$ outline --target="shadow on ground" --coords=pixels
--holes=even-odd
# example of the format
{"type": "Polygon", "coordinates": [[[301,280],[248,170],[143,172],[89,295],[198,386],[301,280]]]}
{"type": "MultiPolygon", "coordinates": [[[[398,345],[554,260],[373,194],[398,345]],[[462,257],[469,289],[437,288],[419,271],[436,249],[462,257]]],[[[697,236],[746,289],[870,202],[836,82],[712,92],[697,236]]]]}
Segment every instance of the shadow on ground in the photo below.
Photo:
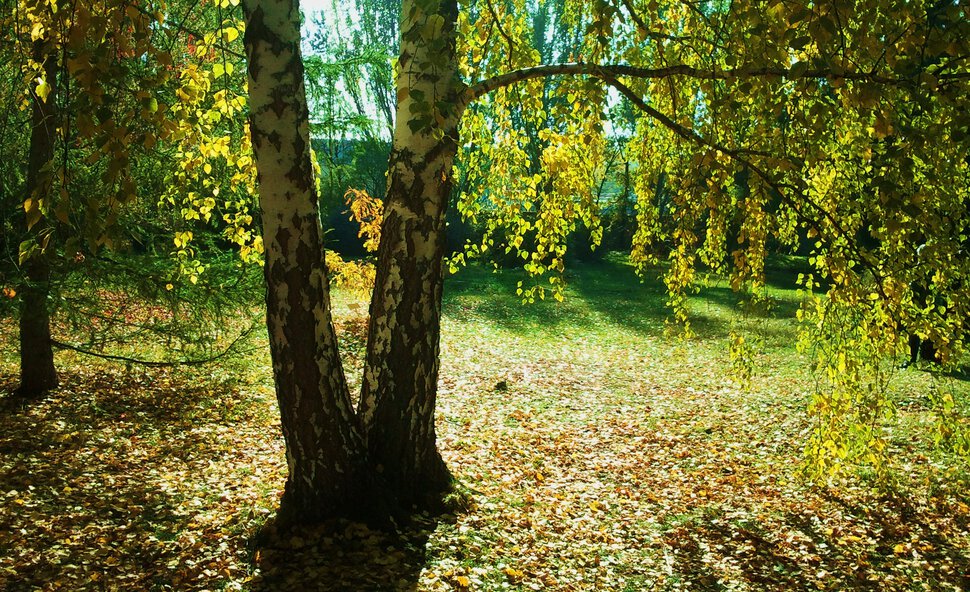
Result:
{"type": "Polygon", "coordinates": [[[59,587],[72,590],[196,590],[229,589],[237,582],[255,591],[413,591],[426,561],[426,543],[441,518],[413,517],[408,526],[390,534],[348,522],[279,536],[267,520],[277,503],[283,468],[279,426],[260,415],[271,408],[265,401],[250,399],[231,386],[208,383],[201,377],[159,371],[137,372],[116,369],[62,373],[62,386],[40,400],[26,400],[10,395],[16,384],[15,376],[0,376],[0,590],[15,592],[59,587]]]}
{"type": "MultiPolygon", "coordinates": [[[[919,514],[928,510],[901,499],[872,499],[870,504],[825,494],[835,514],[848,518],[855,527],[847,530],[826,526],[814,515],[789,511],[755,520],[748,518],[740,521],[715,511],[668,530],[663,540],[669,550],[670,566],[675,576],[692,590],[722,590],[721,575],[728,571],[757,590],[810,591],[825,589],[907,589],[913,581],[934,590],[970,590],[970,549],[964,548],[919,514]],[[860,524],[868,524],[868,530],[859,529],[860,524]]],[[[967,529],[966,518],[962,518],[956,529],[967,529]]]]}
{"type": "MultiPolygon", "coordinates": [[[[594,263],[573,263],[565,272],[566,287],[576,295],[571,298],[568,292],[563,303],[555,302],[551,295],[530,305],[523,305],[516,291],[520,280],[525,288],[536,282],[519,269],[492,269],[475,265],[465,268],[446,282],[444,303],[448,315],[460,317],[472,314],[511,331],[524,334],[538,330],[555,331],[562,325],[587,325],[604,321],[621,329],[650,337],[662,337],[673,313],[667,304],[668,296],[660,268],[647,270],[643,277],[638,276],[628,263],[608,258],[594,263]]],[[[725,280],[702,288],[691,300],[691,327],[701,337],[723,338],[732,330],[728,320],[740,310],[744,316],[753,319],[794,318],[799,305],[794,296],[795,274],[786,269],[771,269],[769,284],[776,288],[793,290],[784,297],[752,302],[732,290],[725,280]]],[[[751,330],[756,333],[771,333],[770,327],[752,323],[751,330]]],[[[548,287],[548,279],[538,282],[548,287]]]]}
{"type": "MultiPolygon", "coordinates": [[[[245,545],[246,535],[266,519],[252,494],[226,482],[243,471],[262,480],[267,472],[232,448],[234,431],[241,439],[246,430],[234,427],[251,421],[233,389],[162,371],[141,373],[116,369],[61,373],[61,387],[41,399],[28,401],[9,395],[15,380],[5,376],[0,385],[0,590],[68,589],[73,590],[189,590],[216,587],[246,576],[245,545]]],[[[273,439],[268,437],[264,455],[269,465],[278,464],[273,439]]]]}
{"type": "Polygon", "coordinates": [[[439,521],[433,518],[420,516],[413,519],[410,525],[395,532],[373,530],[362,524],[347,522],[291,531],[284,535],[276,532],[270,524],[255,540],[254,565],[259,570],[248,586],[253,592],[316,591],[403,592],[416,590],[419,578],[427,560],[427,542],[439,521]]]}

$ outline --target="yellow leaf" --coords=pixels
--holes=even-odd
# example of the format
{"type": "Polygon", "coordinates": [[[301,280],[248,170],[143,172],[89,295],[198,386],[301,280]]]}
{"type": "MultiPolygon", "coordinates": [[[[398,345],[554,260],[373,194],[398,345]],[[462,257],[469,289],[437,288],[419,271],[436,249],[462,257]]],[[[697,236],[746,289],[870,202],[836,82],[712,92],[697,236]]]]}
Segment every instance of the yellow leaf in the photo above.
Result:
{"type": "Polygon", "coordinates": [[[41,98],[42,101],[46,101],[51,89],[47,82],[42,78],[38,77],[36,80],[37,84],[35,92],[37,96],[41,98]]]}
{"type": "Polygon", "coordinates": [[[900,543],[895,545],[893,550],[895,554],[900,555],[905,553],[906,552],[906,548],[905,544],[900,543]]]}
{"type": "Polygon", "coordinates": [[[234,27],[229,27],[223,30],[223,35],[225,40],[230,43],[239,37],[239,31],[234,27]]]}
{"type": "Polygon", "coordinates": [[[42,218],[42,214],[38,208],[35,208],[28,211],[26,216],[27,228],[30,229],[42,218]]]}
{"type": "Polygon", "coordinates": [[[459,586],[467,588],[470,584],[470,579],[466,576],[457,576],[456,578],[456,582],[459,586]]]}

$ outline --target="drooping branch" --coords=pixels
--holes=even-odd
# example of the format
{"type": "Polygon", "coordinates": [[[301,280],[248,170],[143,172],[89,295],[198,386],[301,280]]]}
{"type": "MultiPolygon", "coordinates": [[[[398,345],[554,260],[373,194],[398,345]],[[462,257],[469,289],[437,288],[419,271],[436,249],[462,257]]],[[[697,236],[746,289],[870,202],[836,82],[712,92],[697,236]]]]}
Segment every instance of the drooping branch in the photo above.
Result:
{"type": "Polygon", "coordinates": [[[671,118],[648,104],[627,86],[615,78],[603,78],[604,82],[612,86],[627,98],[633,105],[658,122],[686,140],[722,152],[754,172],[774,189],[779,192],[783,189],[797,190],[797,188],[789,184],[783,184],[773,179],[762,169],[746,158],[744,154],[756,154],[764,156],[770,156],[766,153],[760,152],[756,153],[740,149],[731,149],[720,145],[706,138],[695,131],[678,124],[671,118]]]}
{"type": "Polygon", "coordinates": [[[243,331],[221,351],[208,357],[167,361],[145,359],[112,354],[106,354],[94,351],[85,347],[62,342],[51,338],[52,345],[60,349],[70,350],[86,355],[102,359],[156,368],[186,366],[199,366],[213,363],[236,352],[239,343],[253,333],[258,325],[254,323],[243,331]]]}
{"type": "MultiPolygon", "coordinates": [[[[579,63],[565,63],[524,68],[498,75],[470,86],[465,92],[466,104],[490,92],[522,81],[560,75],[584,75],[597,78],[612,86],[632,102],[634,106],[687,141],[720,151],[736,162],[748,168],[776,192],[781,200],[791,206],[798,217],[810,225],[817,227],[817,221],[804,214],[795,194],[830,224],[836,235],[854,246],[853,238],[832,213],[806,196],[803,188],[777,180],[751,160],[748,156],[771,156],[766,154],[748,150],[727,148],[677,123],[669,117],[651,106],[626,85],[619,78],[655,79],[679,76],[703,80],[724,80],[744,78],[812,78],[834,80],[854,80],[889,86],[901,86],[915,83],[915,78],[892,78],[864,72],[839,72],[817,69],[793,73],[792,68],[739,68],[728,70],[703,70],[683,64],[656,68],[643,68],[620,64],[610,65],[579,63]]],[[[884,298],[883,276],[869,255],[856,246],[853,250],[858,259],[876,278],[877,289],[884,298]]],[[[955,80],[970,79],[970,73],[962,72],[937,78],[955,80]]],[[[792,161],[799,165],[797,158],[792,161]]]]}
{"type": "Polygon", "coordinates": [[[843,226],[833,213],[815,202],[804,192],[804,188],[777,180],[746,156],[752,154],[743,150],[729,148],[704,137],[694,130],[682,126],[666,115],[648,104],[635,92],[616,78],[603,77],[602,80],[613,87],[627,98],[637,108],[687,141],[721,152],[753,172],[766,184],[773,189],[781,200],[790,206],[801,220],[821,232],[817,221],[804,213],[800,204],[807,204],[825,219],[834,230],[836,235],[845,240],[851,247],[855,256],[877,280],[876,289],[884,299],[889,300],[883,285],[884,278],[878,267],[856,243],[850,233],[843,226]]]}
{"type": "Polygon", "coordinates": [[[516,44],[506,31],[505,31],[500,18],[496,12],[491,0],[486,0],[485,3],[496,27],[500,34],[506,41],[508,45],[508,63],[511,68],[513,49],[515,48],[516,44]]]}
{"type": "Polygon", "coordinates": [[[645,31],[649,29],[643,19],[635,9],[631,1],[632,0],[621,0],[622,5],[625,7],[631,19],[640,30],[645,31]]]}

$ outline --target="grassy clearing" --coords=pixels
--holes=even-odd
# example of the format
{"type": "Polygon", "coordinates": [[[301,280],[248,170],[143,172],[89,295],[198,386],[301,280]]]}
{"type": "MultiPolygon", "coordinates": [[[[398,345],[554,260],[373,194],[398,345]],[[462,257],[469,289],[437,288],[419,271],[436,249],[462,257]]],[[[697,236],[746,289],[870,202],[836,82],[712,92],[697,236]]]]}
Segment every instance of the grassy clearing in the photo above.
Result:
{"type": "MultiPolygon", "coordinates": [[[[628,265],[616,261],[570,270],[568,301],[523,307],[513,293],[518,274],[470,268],[447,280],[438,432],[443,455],[475,504],[466,513],[443,520],[422,519],[393,536],[346,523],[282,538],[255,539],[282,490],[285,466],[265,355],[259,353],[232,368],[173,373],[102,366],[63,353],[64,386],[36,407],[5,410],[0,420],[0,498],[0,589],[291,590],[836,590],[842,589],[957,590],[970,588],[970,513],[965,466],[928,445],[927,372],[902,371],[893,385],[901,414],[893,439],[901,485],[893,492],[874,494],[861,479],[821,489],[804,485],[795,475],[808,425],[803,409],[814,385],[805,360],[794,348],[796,295],[780,287],[784,273],[770,289],[775,305],[739,318],[728,287],[716,285],[694,300],[696,340],[664,339],[664,292],[659,282],[638,283],[628,265]],[[727,333],[738,324],[758,340],[752,388],[742,391],[730,378],[727,333]]],[[[359,364],[362,324],[349,318],[346,296],[336,306],[350,364],[359,364]]],[[[3,363],[0,389],[12,390],[16,369],[8,354],[3,363]]],[[[14,351],[12,326],[2,325],[6,352],[14,351]]],[[[958,392],[964,405],[970,389],[959,381],[958,392]]]]}

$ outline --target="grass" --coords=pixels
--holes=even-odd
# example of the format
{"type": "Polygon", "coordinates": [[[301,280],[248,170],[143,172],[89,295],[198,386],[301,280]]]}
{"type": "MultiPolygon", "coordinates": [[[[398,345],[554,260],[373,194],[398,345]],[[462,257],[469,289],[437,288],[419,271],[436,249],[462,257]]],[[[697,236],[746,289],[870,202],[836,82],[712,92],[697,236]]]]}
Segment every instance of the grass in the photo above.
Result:
{"type": "MultiPolygon", "coordinates": [[[[776,306],[739,315],[734,294],[718,283],[692,300],[697,339],[665,338],[664,285],[653,278],[641,283],[622,259],[599,265],[577,265],[568,272],[568,300],[522,307],[514,292],[519,273],[470,268],[446,280],[438,433],[443,456],[474,502],[469,510],[445,520],[420,519],[399,533],[379,533],[351,523],[268,540],[255,537],[274,508],[284,481],[285,464],[264,348],[229,366],[176,372],[99,365],[69,353],[57,354],[65,385],[38,405],[6,410],[0,420],[0,589],[283,590],[813,590],[833,589],[958,590],[970,588],[970,515],[966,464],[931,446],[927,371],[901,371],[892,388],[901,410],[892,436],[898,488],[876,493],[860,477],[826,487],[809,486],[795,475],[809,425],[804,409],[814,384],[805,357],[795,349],[797,295],[785,286],[786,271],[773,273],[768,291],[776,306]],[[758,339],[751,388],[743,391],[731,378],[727,334],[733,326],[758,339]]],[[[362,323],[349,317],[350,296],[338,295],[335,308],[350,364],[359,366],[362,323]]],[[[15,361],[6,353],[0,369],[0,390],[15,387],[15,361]]],[[[4,320],[5,351],[13,352],[15,334],[4,320]]],[[[956,382],[961,401],[967,401],[968,384],[956,382]]]]}

